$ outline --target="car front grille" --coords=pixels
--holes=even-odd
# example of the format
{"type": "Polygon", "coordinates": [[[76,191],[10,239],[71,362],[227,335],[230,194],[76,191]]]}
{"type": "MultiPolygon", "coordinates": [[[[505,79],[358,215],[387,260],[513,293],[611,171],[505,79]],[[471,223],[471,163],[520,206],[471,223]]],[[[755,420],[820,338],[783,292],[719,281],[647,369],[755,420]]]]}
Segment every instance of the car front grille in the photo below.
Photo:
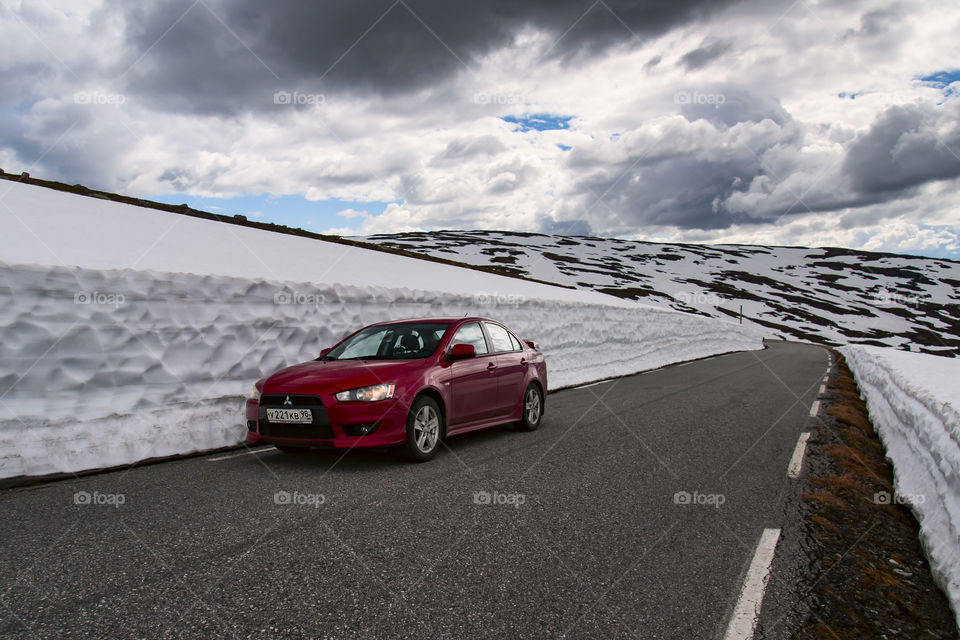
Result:
{"type": "Polygon", "coordinates": [[[259,430],[261,435],[268,437],[308,439],[332,439],[334,435],[328,415],[320,397],[311,395],[263,395],[260,400],[259,421],[259,430]],[[267,419],[266,408],[308,408],[312,410],[313,424],[284,424],[270,423],[267,419]]]}

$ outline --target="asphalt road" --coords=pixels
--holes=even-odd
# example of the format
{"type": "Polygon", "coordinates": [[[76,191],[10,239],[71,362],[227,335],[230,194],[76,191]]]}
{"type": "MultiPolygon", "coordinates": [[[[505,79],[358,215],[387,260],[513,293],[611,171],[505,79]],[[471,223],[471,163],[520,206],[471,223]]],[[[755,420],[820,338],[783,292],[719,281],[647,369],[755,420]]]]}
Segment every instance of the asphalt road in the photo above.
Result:
{"type": "MultiPolygon", "coordinates": [[[[284,454],[273,450],[256,454],[207,456],[0,492],[0,638],[326,637],[554,637],[723,638],[763,529],[781,526],[793,486],[786,469],[828,363],[824,349],[777,342],[764,351],[730,354],[549,395],[542,428],[530,434],[504,428],[452,438],[434,461],[419,465],[398,462],[387,452],[284,454]],[[676,504],[676,492],[689,492],[692,504],[676,504]],[[290,493],[286,504],[276,503],[281,491],[290,493]]],[[[776,553],[793,553],[783,540],[776,553]]]]}

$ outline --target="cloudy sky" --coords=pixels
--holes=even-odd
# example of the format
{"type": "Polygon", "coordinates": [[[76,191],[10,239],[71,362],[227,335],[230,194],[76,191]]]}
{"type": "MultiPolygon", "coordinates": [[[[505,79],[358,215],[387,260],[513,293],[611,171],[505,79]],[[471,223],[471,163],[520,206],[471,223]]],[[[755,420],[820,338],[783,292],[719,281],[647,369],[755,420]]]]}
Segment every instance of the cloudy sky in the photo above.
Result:
{"type": "Polygon", "coordinates": [[[0,168],[41,177],[324,231],[353,235],[421,229],[501,229],[672,241],[842,246],[960,258],[960,3],[905,1],[489,0],[462,2],[451,0],[167,0],[0,0],[0,168]]]}

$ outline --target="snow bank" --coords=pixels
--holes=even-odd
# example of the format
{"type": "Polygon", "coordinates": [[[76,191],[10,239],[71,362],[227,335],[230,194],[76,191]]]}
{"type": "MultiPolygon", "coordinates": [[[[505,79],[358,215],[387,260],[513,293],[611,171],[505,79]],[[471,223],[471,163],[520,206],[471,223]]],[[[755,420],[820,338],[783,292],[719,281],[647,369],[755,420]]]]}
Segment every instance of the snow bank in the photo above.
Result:
{"type": "Polygon", "coordinates": [[[371,322],[409,317],[470,314],[496,317],[541,346],[548,360],[550,386],[554,389],[722,352],[761,348],[760,333],[731,323],[647,307],[595,293],[574,291],[363,249],[224,224],[13,183],[0,216],[0,477],[76,471],[131,463],[145,458],[192,452],[235,444],[244,438],[242,400],[255,380],[279,368],[313,358],[348,332],[371,322]]]}
{"type": "Polygon", "coordinates": [[[871,419],[879,432],[895,470],[896,491],[899,499],[909,504],[921,525],[920,536],[936,580],[948,595],[960,627],[960,360],[879,347],[849,346],[840,349],[850,366],[865,397],[871,419]]]}

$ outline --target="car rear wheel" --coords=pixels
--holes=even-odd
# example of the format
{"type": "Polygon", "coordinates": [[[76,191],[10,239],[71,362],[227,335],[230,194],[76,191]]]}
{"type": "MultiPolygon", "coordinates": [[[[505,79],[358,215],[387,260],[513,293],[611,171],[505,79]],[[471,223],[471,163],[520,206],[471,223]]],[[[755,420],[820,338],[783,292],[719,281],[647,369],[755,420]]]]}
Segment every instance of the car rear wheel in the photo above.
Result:
{"type": "Polygon", "coordinates": [[[538,385],[532,382],[527,388],[523,397],[522,415],[521,422],[517,425],[521,430],[528,431],[533,431],[538,428],[542,419],[544,403],[542,393],[538,385]]]}
{"type": "Polygon", "coordinates": [[[402,449],[403,458],[417,462],[425,462],[433,458],[438,450],[442,433],[442,415],[438,405],[433,399],[427,396],[420,396],[414,402],[408,415],[406,428],[407,434],[406,442],[402,449]]]}

